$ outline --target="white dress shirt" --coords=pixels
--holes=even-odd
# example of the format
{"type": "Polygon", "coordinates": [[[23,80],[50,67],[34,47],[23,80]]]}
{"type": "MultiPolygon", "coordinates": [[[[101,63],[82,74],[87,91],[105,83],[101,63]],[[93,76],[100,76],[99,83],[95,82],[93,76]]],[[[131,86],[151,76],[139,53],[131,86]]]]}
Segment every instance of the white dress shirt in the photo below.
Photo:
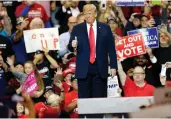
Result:
{"type": "Polygon", "coordinates": [[[66,33],[62,33],[59,37],[60,47],[59,53],[62,54],[66,53],[68,50],[67,45],[69,44],[70,36],[70,32],[64,32],[66,33]]]}
{"type": "MultiPolygon", "coordinates": [[[[96,56],[96,48],[97,34],[97,22],[96,19],[92,25],[94,26],[92,26],[94,33],[94,35],[95,39],[94,37],[95,43],[95,58],[96,56]]],[[[89,38],[90,24],[86,23],[87,27],[88,37],[89,38]]]]}

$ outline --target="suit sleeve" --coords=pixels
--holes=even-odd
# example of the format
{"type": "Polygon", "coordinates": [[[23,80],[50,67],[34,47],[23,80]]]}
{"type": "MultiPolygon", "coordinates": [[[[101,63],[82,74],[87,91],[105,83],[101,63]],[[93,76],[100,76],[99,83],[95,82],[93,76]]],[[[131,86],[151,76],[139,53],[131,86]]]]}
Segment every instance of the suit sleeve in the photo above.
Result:
{"type": "Polygon", "coordinates": [[[110,61],[110,66],[112,69],[116,69],[117,71],[117,60],[115,46],[114,39],[113,35],[109,26],[107,27],[108,31],[108,35],[109,33],[108,38],[108,50],[110,61]]]}
{"type": "Polygon", "coordinates": [[[70,40],[68,46],[68,48],[72,53],[74,50],[72,46],[72,42],[75,38],[76,34],[76,29],[77,28],[73,27],[71,34],[70,40]]]}

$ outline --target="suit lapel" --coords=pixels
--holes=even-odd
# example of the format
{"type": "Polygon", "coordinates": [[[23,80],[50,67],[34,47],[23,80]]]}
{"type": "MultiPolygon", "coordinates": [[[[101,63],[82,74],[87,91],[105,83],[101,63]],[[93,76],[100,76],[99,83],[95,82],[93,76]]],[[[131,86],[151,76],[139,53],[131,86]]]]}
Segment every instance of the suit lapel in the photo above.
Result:
{"type": "Polygon", "coordinates": [[[86,22],[84,22],[84,29],[83,27],[84,30],[85,38],[88,44],[89,44],[89,40],[87,28],[86,22]]]}
{"type": "Polygon", "coordinates": [[[96,43],[96,49],[97,49],[101,36],[101,28],[99,22],[97,22],[97,30],[96,43]]]}
{"type": "MultiPolygon", "coordinates": [[[[101,36],[101,28],[99,22],[97,22],[97,30],[96,43],[96,47],[97,49],[101,36]]],[[[89,40],[87,28],[86,22],[84,22],[84,29],[83,27],[84,31],[85,37],[87,43],[89,44],[89,40]]]]}

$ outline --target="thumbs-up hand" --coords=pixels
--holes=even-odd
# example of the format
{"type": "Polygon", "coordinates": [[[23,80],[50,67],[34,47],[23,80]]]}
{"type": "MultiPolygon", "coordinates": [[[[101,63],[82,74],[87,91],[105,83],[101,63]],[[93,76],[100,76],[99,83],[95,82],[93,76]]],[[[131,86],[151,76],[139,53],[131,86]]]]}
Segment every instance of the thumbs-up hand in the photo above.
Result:
{"type": "Polygon", "coordinates": [[[73,48],[77,48],[78,42],[76,35],[75,38],[72,42],[72,46],[73,48]]]}

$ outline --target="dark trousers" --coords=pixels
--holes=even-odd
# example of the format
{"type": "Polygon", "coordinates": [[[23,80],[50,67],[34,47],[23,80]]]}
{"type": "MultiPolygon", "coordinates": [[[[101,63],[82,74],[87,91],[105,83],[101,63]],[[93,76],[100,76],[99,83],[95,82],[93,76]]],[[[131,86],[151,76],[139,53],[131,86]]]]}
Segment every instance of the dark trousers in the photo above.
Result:
{"type": "MultiPolygon", "coordinates": [[[[83,79],[78,79],[78,97],[81,98],[94,98],[107,97],[107,79],[103,79],[100,75],[98,69],[97,64],[96,62],[92,64],[90,63],[89,62],[88,74],[87,72],[87,77],[83,79]]],[[[104,116],[102,115],[94,114],[92,115],[80,115],[80,119],[81,118],[85,116],[88,118],[101,118],[104,116]]]]}

